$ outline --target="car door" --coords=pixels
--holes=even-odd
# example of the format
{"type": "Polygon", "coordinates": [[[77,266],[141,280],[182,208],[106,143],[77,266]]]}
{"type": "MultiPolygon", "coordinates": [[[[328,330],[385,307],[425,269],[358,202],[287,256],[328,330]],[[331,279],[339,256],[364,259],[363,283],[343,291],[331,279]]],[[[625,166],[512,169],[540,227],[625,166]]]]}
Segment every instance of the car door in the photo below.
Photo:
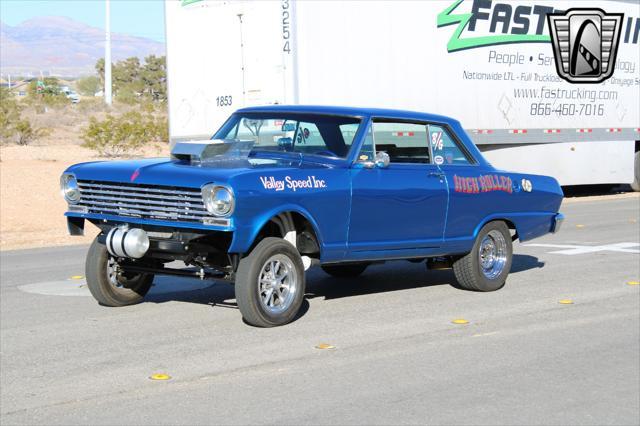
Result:
{"type": "Polygon", "coordinates": [[[455,133],[447,125],[432,123],[429,127],[433,158],[445,175],[450,189],[447,226],[444,238],[449,242],[469,241],[473,238],[473,234],[478,224],[499,206],[503,207],[509,204],[504,197],[506,193],[481,186],[479,178],[487,176],[487,182],[493,182],[494,174],[484,174],[482,169],[460,141],[456,138],[455,133]]]}
{"type": "Polygon", "coordinates": [[[352,190],[352,197],[348,239],[348,251],[352,258],[368,258],[409,257],[420,252],[438,247],[442,244],[446,218],[448,198],[447,183],[439,167],[432,162],[432,156],[426,123],[384,119],[373,119],[370,123],[360,152],[350,171],[352,190]],[[385,151],[391,158],[387,167],[370,166],[375,152],[385,151]]]}

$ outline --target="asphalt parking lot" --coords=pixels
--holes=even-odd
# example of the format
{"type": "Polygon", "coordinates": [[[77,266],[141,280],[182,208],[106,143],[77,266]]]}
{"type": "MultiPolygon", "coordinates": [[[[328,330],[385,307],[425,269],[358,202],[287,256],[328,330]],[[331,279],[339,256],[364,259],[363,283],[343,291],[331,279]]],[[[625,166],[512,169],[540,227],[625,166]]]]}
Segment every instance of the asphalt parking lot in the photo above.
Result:
{"type": "Polygon", "coordinates": [[[522,244],[516,242],[512,271],[505,288],[495,293],[474,293],[454,288],[452,271],[426,271],[424,265],[400,261],[371,267],[358,279],[336,280],[315,269],[309,273],[304,315],[289,326],[271,329],[251,328],[242,322],[229,284],[158,277],[146,303],[124,308],[102,308],[90,297],[83,280],[85,247],[78,247],[7,252],[1,253],[0,321],[0,424],[250,424],[594,424],[640,425],[640,214],[640,197],[629,196],[569,201],[560,209],[568,217],[560,233],[522,244]],[[169,374],[171,380],[153,381],[148,378],[155,373],[169,374]],[[333,349],[316,349],[321,342],[333,345],[333,349]],[[453,319],[466,319],[468,324],[453,324],[453,319]]]}

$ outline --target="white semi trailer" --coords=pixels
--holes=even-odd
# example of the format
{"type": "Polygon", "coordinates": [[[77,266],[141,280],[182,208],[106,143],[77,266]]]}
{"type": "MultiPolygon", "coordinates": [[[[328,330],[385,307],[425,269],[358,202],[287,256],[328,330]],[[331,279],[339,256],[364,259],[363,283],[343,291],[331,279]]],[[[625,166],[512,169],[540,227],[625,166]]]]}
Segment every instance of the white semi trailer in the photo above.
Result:
{"type": "Polygon", "coordinates": [[[458,118],[489,161],[498,167],[555,176],[562,185],[566,185],[634,183],[638,191],[640,136],[640,1],[554,1],[458,0],[414,1],[324,1],[304,0],[248,1],[166,0],[166,24],[170,130],[172,140],[210,136],[235,109],[263,104],[303,104],[364,106],[416,110],[452,116],[458,118]],[[571,8],[598,6],[608,13],[624,13],[614,75],[600,84],[572,84],[558,77],[545,14],[571,8]]]}

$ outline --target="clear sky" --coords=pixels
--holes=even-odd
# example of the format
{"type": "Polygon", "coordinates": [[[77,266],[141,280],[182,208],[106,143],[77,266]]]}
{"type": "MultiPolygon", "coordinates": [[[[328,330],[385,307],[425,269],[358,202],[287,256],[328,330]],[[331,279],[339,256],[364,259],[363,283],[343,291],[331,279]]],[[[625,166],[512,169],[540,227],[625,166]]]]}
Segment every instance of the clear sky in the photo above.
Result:
{"type": "MultiPolygon", "coordinates": [[[[94,27],[104,28],[105,14],[105,2],[101,0],[0,0],[0,19],[6,24],[13,26],[31,18],[41,16],[64,16],[87,24],[94,27]]],[[[165,38],[164,29],[164,0],[111,0],[111,31],[149,38],[158,41],[164,42],[165,38]]]]}

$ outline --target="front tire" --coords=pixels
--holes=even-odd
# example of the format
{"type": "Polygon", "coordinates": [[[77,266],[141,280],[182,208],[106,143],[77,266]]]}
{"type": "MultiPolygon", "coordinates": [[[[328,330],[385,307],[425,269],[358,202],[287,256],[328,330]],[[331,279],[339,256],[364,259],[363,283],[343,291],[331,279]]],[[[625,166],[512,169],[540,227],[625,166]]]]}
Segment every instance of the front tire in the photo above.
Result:
{"type": "Polygon", "coordinates": [[[93,296],[101,305],[113,307],[120,307],[140,303],[151,287],[154,278],[153,274],[133,274],[126,276],[117,273],[117,264],[115,258],[108,253],[105,245],[99,243],[96,237],[90,247],[86,260],[85,270],[88,288],[93,296]]]}
{"type": "Polygon", "coordinates": [[[454,262],[453,269],[459,285],[468,290],[485,292],[498,290],[504,286],[512,264],[512,241],[509,229],[505,223],[500,221],[494,221],[485,225],[478,234],[471,252],[454,262]]]}
{"type": "Polygon", "coordinates": [[[259,242],[249,255],[245,257],[240,261],[236,275],[235,286],[236,301],[244,319],[248,324],[260,327],[271,327],[283,325],[292,321],[298,313],[303,302],[305,290],[305,279],[304,266],[300,255],[295,247],[283,239],[268,237],[259,242]]]}

